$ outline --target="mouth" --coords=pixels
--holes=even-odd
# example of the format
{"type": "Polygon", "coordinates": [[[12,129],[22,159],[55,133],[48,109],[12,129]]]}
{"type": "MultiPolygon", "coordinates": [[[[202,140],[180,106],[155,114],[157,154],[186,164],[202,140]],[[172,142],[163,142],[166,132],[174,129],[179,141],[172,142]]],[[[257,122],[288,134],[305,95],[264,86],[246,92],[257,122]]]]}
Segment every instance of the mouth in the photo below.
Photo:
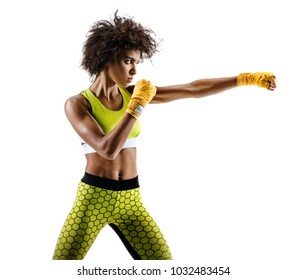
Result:
{"type": "Polygon", "coordinates": [[[129,78],[127,79],[128,83],[131,83],[133,80],[133,78],[129,78]]]}

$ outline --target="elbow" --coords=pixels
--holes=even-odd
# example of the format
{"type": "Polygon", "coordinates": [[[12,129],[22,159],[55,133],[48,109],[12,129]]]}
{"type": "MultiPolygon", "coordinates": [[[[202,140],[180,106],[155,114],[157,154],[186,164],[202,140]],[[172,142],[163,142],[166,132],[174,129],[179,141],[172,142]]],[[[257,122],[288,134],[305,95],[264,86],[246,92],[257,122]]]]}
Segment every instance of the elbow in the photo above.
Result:
{"type": "Polygon", "coordinates": [[[111,161],[115,159],[119,153],[119,150],[114,147],[115,146],[109,145],[111,146],[105,145],[103,145],[97,152],[103,157],[108,160],[112,160],[111,161]]]}
{"type": "Polygon", "coordinates": [[[117,156],[119,154],[111,151],[108,151],[108,152],[104,154],[104,157],[108,160],[112,161],[115,160],[115,159],[117,156]]]}

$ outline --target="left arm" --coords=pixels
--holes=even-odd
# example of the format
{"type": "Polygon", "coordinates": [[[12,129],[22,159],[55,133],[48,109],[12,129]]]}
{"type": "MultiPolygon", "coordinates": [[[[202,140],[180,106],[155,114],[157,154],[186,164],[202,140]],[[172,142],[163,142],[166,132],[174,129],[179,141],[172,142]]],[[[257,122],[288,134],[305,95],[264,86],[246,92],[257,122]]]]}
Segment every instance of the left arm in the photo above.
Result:
{"type": "Polygon", "coordinates": [[[202,79],[193,81],[189,83],[177,85],[167,86],[161,87],[157,87],[157,92],[151,103],[163,103],[185,98],[200,98],[219,93],[229,90],[238,86],[255,85],[273,91],[276,87],[276,80],[274,74],[270,72],[257,72],[255,73],[243,73],[238,76],[219,78],[202,79]]]}

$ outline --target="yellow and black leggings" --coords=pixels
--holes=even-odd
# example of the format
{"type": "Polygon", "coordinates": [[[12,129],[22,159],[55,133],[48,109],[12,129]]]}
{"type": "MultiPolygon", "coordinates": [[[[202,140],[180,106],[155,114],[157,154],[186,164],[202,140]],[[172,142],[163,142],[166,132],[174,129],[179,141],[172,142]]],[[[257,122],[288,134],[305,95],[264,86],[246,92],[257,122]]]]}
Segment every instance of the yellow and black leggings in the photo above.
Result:
{"type": "Polygon", "coordinates": [[[170,260],[172,257],[168,246],[159,228],[144,207],[141,199],[138,180],[138,177],[132,179],[119,181],[115,180],[106,179],[86,173],[79,184],[75,201],[73,206],[64,224],[59,236],[53,256],[53,260],[80,260],[84,258],[100,231],[105,225],[109,224],[120,238],[133,258],[137,260],[170,260]]]}

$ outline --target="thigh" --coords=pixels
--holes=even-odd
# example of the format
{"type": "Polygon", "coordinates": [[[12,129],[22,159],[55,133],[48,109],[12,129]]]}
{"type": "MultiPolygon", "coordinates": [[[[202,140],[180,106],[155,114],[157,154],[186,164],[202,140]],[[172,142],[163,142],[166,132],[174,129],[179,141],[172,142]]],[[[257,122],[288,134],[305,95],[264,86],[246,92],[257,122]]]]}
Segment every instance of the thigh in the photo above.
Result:
{"type": "Polygon", "coordinates": [[[171,253],[167,243],[164,237],[156,223],[145,208],[140,197],[139,188],[134,190],[127,191],[121,195],[125,199],[120,199],[121,203],[118,204],[116,210],[117,212],[114,216],[116,226],[119,230],[115,230],[124,242],[129,244],[130,250],[132,249],[140,259],[147,260],[163,260],[172,259],[171,253]]]}
{"type": "Polygon", "coordinates": [[[81,182],[79,185],[76,198],[73,206],[65,221],[59,236],[54,253],[53,259],[83,259],[89,250],[101,229],[108,223],[111,218],[111,214],[114,207],[115,201],[113,197],[112,191],[105,190],[91,186],[81,182]]]}

